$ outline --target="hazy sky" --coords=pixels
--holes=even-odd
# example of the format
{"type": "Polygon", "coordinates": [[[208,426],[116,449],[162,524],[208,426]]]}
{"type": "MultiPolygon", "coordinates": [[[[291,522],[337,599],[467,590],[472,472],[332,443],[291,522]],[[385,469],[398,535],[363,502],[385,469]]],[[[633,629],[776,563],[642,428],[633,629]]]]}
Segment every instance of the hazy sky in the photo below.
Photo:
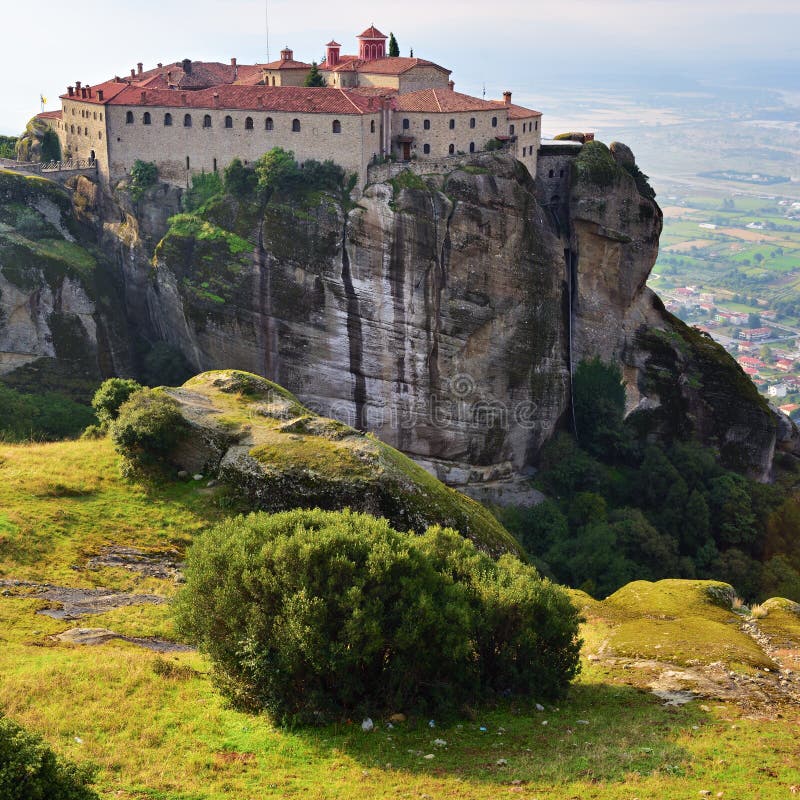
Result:
{"type": "MultiPolygon", "coordinates": [[[[485,83],[487,96],[498,97],[505,87],[516,91],[515,97],[548,111],[535,101],[555,84],[567,86],[572,79],[588,82],[608,74],[673,73],[701,74],[706,68],[721,71],[723,62],[738,76],[747,75],[747,64],[766,60],[790,63],[795,87],[800,90],[798,39],[800,27],[800,0],[574,0],[539,2],[529,0],[437,2],[410,0],[402,4],[380,0],[334,4],[318,1],[269,0],[270,55],[274,60],[283,44],[292,46],[298,59],[320,59],[324,43],[334,36],[348,53],[356,50],[355,36],[372,22],[385,33],[395,32],[403,56],[413,46],[415,55],[430,58],[452,69],[457,89],[480,94],[485,83]]],[[[116,74],[125,74],[141,60],[147,68],[184,58],[224,61],[235,55],[242,63],[266,60],[265,0],[139,0],[135,3],[112,0],[83,0],[67,5],[50,0],[40,0],[33,7],[21,2],[5,3],[0,24],[0,72],[3,76],[3,99],[0,105],[0,133],[18,133],[38,109],[40,92],[48,98],[48,109],[59,108],[58,96],[76,79],[93,85],[116,74]]]]}

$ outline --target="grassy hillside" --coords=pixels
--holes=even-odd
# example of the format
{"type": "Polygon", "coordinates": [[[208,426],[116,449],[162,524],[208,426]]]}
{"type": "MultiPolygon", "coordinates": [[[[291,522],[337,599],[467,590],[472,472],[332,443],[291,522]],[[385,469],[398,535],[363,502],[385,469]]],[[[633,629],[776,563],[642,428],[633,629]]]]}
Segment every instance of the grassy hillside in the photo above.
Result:
{"type": "Polygon", "coordinates": [[[178,560],[194,534],[229,510],[222,490],[191,480],[153,488],[122,481],[110,442],[103,441],[0,446],[0,709],[30,729],[42,734],[58,753],[99,766],[97,787],[103,798],[178,800],[301,796],[310,798],[455,797],[486,798],[508,795],[556,798],[687,798],[706,790],[727,798],[786,798],[800,782],[797,755],[798,702],[780,689],[773,661],[797,659],[796,610],[791,604],[772,602],[757,625],[780,639],[780,650],[769,653],[741,630],[752,621],[727,607],[729,593],[724,584],[684,581],[630,584],[603,602],[575,592],[587,618],[583,672],[566,702],[544,709],[506,706],[449,720],[410,719],[391,728],[376,718],[376,732],[362,733],[359,720],[322,728],[291,731],[275,729],[266,719],[229,710],[211,685],[208,663],[193,651],[159,654],[119,638],[94,647],[69,644],[52,637],[74,627],[106,628],[120,634],[175,639],[166,604],[141,603],[70,621],[35,613],[54,605],[30,586],[10,585],[11,579],[76,587],[100,587],[170,598],[177,588],[173,578],[148,576],[120,567],[94,567],[88,562],[109,547],[132,547],[178,560]],[[686,705],[668,707],[650,689],[675,684],[704,694],[686,705]],[[670,641],[681,639],[680,651],[666,653],[656,633],[671,624],[670,641]],[[688,619],[699,632],[690,637],[688,619]]]}

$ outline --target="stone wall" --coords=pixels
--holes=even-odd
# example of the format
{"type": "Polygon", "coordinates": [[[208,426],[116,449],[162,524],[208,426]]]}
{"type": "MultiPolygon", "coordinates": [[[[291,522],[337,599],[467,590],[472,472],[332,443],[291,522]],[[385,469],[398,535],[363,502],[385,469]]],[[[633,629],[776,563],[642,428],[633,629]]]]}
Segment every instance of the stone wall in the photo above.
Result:
{"type": "Polygon", "coordinates": [[[298,161],[332,159],[348,172],[354,172],[365,178],[369,161],[381,151],[379,113],[367,115],[354,114],[346,115],[217,109],[200,109],[110,106],[108,124],[111,133],[109,167],[103,174],[114,180],[128,174],[135,160],[157,161],[160,179],[178,185],[186,184],[190,175],[205,172],[221,171],[236,157],[250,164],[276,145],[292,151],[298,161]],[[142,124],[145,111],[150,114],[151,125],[142,124]],[[167,113],[172,114],[172,126],[163,124],[167,113]],[[186,113],[191,117],[191,127],[183,125],[186,113]],[[205,116],[210,116],[211,127],[203,127],[205,116]],[[134,122],[128,124],[125,117],[131,110],[134,122]],[[292,129],[294,119],[299,122],[300,130],[296,132],[292,129]],[[232,127],[225,128],[226,117],[231,117],[232,127]],[[340,133],[334,133],[334,121],[340,124],[340,133]],[[247,118],[252,119],[252,130],[246,127],[247,118]],[[272,131],[266,128],[267,119],[272,120],[272,131]],[[375,133],[371,129],[371,121],[375,121],[375,133]]]}
{"type": "Polygon", "coordinates": [[[100,174],[108,174],[108,144],[106,107],[96,103],[83,102],[78,99],[64,99],[62,107],[62,119],[55,130],[59,136],[63,159],[76,158],[85,159],[96,158],[100,174]]]}
{"type": "Polygon", "coordinates": [[[556,145],[546,145],[540,147],[536,175],[542,187],[542,196],[545,202],[551,204],[568,202],[570,191],[570,183],[571,165],[580,150],[580,145],[563,147],[556,145]]]}

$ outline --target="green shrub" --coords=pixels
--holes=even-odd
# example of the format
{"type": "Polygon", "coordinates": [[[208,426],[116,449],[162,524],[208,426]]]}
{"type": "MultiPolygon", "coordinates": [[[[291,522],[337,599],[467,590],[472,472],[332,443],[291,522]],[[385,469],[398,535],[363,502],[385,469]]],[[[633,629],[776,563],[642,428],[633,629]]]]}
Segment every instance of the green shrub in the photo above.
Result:
{"type": "Polygon", "coordinates": [[[61,160],[61,153],[60,142],[57,134],[49,126],[44,132],[42,136],[41,149],[41,158],[42,162],[57,161],[61,160]]]}
{"type": "Polygon", "coordinates": [[[128,400],[130,396],[143,387],[136,381],[131,379],[117,378],[109,378],[102,383],[93,396],[92,405],[101,424],[108,424],[117,418],[120,407],[128,400]]]}
{"type": "Polygon", "coordinates": [[[225,191],[237,198],[244,198],[249,197],[254,193],[257,182],[257,177],[254,169],[246,167],[239,158],[234,158],[224,171],[224,185],[225,191]]]}
{"type": "Polygon", "coordinates": [[[156,163],[150,162],[146,162],[137,159],[131,169],[129,190],[131,198],[137,202],[142,196],[147,188],[155,184],[158,174],[156,163]]]}
{"type": "Polygon", "coordinates": [[[496,138],[492,138],[487,141],[484,149],[489,152],[501,150],[505,147],[504,142],[496,138]]]}
{"type": "Polygon", "coordinates": [[[583,146],[574,162],[575,175],[578,181],[591,183],[596,186],[605,188],[614,185],[619,178],[621,170],[607,146],[597,140],[588,142],[583,146]]]}
{"type": "Polygon", "coordinates": [[[225,521],[201,536],[187,556],[186,584],[176,602],[177,624],[213,661],[220,687],[234,701],[252,709],[266,709],[279,721],[314,722],[339,714],[391,712],[400,709],[443,710],[464,702],[476,703],[487,691],[532,693],[543,697],[561,694],[578,667],[577,617],[564,592],[539,578],[534,570],[510,558],[495,562],[453,531],[432,528],[422,537],[395,532],[386,522],[362,514],[299,510],[272,515],[260,513],[225,521]]]}
{"type": "Polygon", "coordinates": [[[179,410],[178,403],[159,389],[143,388],[133,394],[119,409],[117,418],[111,423],[110,430],[111,437],[118,452],[122,454],[133,468],[146,470],[164,463],[169,453],[187,433],[188,427],[179,410]]]}
{"type": "Polygon", "coordinates": [[[89,425],[96,421],[91,408],[54,392],[44,392],[40,394],[30,394],[21,392],[0,383],[0,441],[18,442],[31,440],[36,441],[53,441],[78,436],[89,425]]]}
{"type": "Polygon", "coordinates": [[[26,731],[12,720],[0,715],[0,797],[4,800],[98,800],[98,796],[90,787],[94,770],[58,758],[39,736],[26,731]]]}
{"type": "Polygon", "coordinates": [[[211,199],[223,192],[223,181],[216,172],[208,173],[203,172],[192,177],[191,187],[184,192],[182,199],[182,205],[187,212],[191,212],[199,208],[211,199]]]}
{"type": "Polygon", "coordinates": [[[16,137],[0,135],[0,158],[12,159],[16,159],[16,147],[18,139],[16,137]]]}

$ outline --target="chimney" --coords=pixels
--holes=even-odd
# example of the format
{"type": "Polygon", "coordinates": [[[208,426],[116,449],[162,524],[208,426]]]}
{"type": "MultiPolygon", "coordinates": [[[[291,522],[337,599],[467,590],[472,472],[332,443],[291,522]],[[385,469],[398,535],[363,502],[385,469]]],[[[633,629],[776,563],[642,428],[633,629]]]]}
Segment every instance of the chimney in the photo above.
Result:
{"type": "Polygon", "coordinates": [[[190,59],[184,59],[182,62],[182,66],[184,73],[188,75],[192,74],[192,63],[190,59]]]}
{"type": "Polygon", "coordinates": [[[88,98],[89,97],[90,99],[92,96],[92,90],[90,86],[86,86],[88,98]]]}
{"type": "Polygon", "coordinates": [[[135,69],[131,68],[130,73],[130,75],[131,79],[135,79],[136,75],[135,73],[135,69]]]}
{"type": "Polygon", "coordinates": [[[511,105],[511,101],[512,93],[511,91],[504,91],[503,93],[503,97],[505,105],[511,105]]]}
{"type": "Polygon", "coordinates": [[[77,81],[75,82],[76,90],[80,90],[81,88],[81,81],[77,81]]]}
{"type": "Polygon", "coordinates": [[[82,87],[81,90],[81,96],[84,100],[87,96],[87,92],[85,87],[82,87]]]}
{"type": "Polygon", "coordinates": [[[586,143],[587,142],[592,141],[594,141],[595,136],[595,133],[593,132],[588,132],[584,134],[586,143]]]}
{"type": "Polygon", "coordinates": [[[237,65],[237,59],[234,57],[232,57],[230,61],[231,65],[231,66],[236,67],[237,65]]]}
{"type": "Polygon", "coordinates": [[[168,87],[172,82],[172,74],[171,70],[169,72],[168,70],[166,77],[167,77],[167,81],[168,87]]]}
{"type": "Polygon", "coordinates": [[[450,80],[448,83],[448,88],[449,86],[450,91],[454,91],[454,80],[450,80]]]}
{"type": "Polygon", "coordinates": [[[114,80],[116,83],[120,83],[121,81],[121,80],[120,76],[116,75],[115,76],[114,80]]]}
{"type": "Polygon", "coordinates": [[[103,102],[104,98],[104,90],[98,90],[97,93],[97,97],[100,102],[103,102]]]}
{"type": "Polygon", "coordinates": [[[143,71],[143,64],[142,62],[138,62],[137,65],[137,71],[139,75],[141,75],[143,71]]]}
{"type": "Polygon", "coordinates": [[[73,97],[74,95],[74,90],[73,86],[68,86],[67,88],[69,97],[73,97]]]}
{"type": "Polygon", "coordinates": [[[146,92],[147,91],[141,91],[141,101],[142,103],[146,102],[147,97],[146,92]]]}

